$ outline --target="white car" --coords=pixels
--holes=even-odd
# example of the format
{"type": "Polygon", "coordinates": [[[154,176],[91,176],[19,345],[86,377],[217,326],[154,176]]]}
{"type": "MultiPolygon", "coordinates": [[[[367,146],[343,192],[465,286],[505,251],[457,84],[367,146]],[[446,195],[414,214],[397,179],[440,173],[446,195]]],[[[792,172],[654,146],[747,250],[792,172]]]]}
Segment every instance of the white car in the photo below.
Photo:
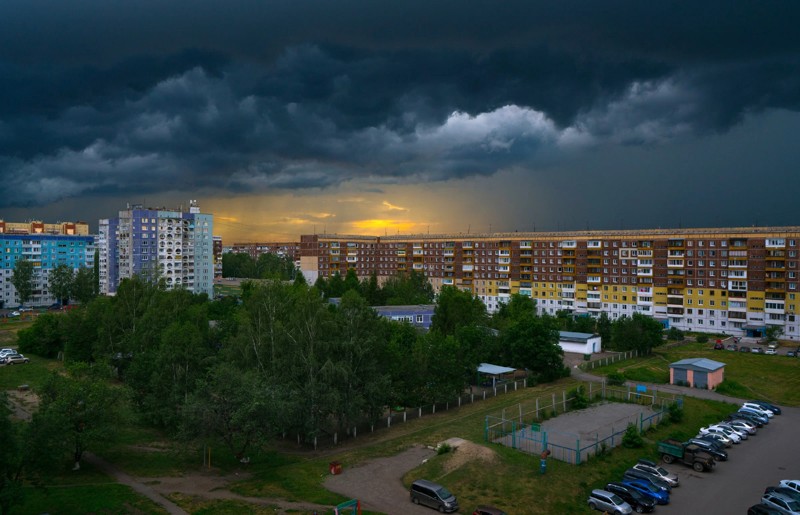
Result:
{"type": "Polygon", "coordinates": [[[767,349],[764,352],[765,355],[775,355],[777,354],[777,350],[774,348],[771,347],[767,349]]]}
{"type": "Polygon", "coordinates": [[[741,443],[741,438],[736,434],[729,430],[724,430],[723,428],[712,426],[704,428],[700,428],[699,432],[702,435],[711,434],[715,434],[724,436],[729,439],[732,443],[737,444],[741,443]]]}
{"type": "Polygon", "coordinates": [[[772,418],[775,414],[770,410],[764,408],[758,404],[746,402],[742,404],[742,408],[745,408],[751,410],[768,417],[768,418],[772,418]]]}
{"type": "Polygon", "coordinates": [[[795,479],[793,480],[785,479],[787,480],[781,480],[779,484],[779,486],[789,488],[800,493],[800,480],[795,479]]]}
{"type": "Polygon", "coordinates": [[[729,430],[739,436],[742,440],[746,440],[749,436],[749,432],[745,429],[741,428],[738,428],[724,422],[719,423],[714,426],[719,427],[725,430],[729,430]]]}

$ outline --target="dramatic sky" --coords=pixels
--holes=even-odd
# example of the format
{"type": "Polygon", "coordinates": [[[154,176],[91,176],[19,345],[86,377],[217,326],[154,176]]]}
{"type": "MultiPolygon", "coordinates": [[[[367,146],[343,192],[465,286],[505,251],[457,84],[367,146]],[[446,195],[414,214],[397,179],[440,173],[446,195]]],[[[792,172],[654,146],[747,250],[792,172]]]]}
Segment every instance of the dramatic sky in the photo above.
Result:
{"type": "Polygon", "coordinates": [[[227,241],[292,240],[308,232],[385,234],[751,225],[800,225],[800,1],[494,0],[490,1],[216,0],[1,0],[0,13],[0,219],[88,220],[115,216],[128,202],[173,208],[193,199],[216,217],[215,231],[227,241]]]}

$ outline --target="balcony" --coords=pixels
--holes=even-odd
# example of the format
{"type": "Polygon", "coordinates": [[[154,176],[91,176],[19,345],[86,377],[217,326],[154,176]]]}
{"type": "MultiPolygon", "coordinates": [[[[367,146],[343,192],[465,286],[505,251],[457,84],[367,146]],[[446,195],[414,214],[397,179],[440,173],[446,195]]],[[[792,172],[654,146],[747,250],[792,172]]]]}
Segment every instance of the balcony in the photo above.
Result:
{"type": "Polygon", "coordinates": [[[596,284],[598,284],[602,282],[602,277],[598,276],[587,276],[587,283],[596,284]]]}
{"type": "Polygon", "coordinates": [[[462,266],[462,271],[467,272],[471,272],[474,270],[474,266],[470,264],[471,265],[466,265],[466,264],[462,266]]]}
{"type": "Polygon", "coordinates": [[[562,241],[558,244],[560,248],[564,248],[575,249],[577,246],[577,242],[574,240],[565,240],[567,241],[562,241]]]}

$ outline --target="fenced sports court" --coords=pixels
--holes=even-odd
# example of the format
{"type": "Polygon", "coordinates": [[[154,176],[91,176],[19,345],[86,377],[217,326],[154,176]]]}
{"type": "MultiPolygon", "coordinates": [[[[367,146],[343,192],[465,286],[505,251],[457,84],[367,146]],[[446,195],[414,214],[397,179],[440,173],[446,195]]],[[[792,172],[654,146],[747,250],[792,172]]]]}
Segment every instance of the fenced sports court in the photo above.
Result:
{"type": "Polygon", "coordinates": [[[640,432],[658,423],[666,416],[669,405],[681,401],[680,397],[670,394],[633,388],[615,388],[589,383],[584,391],[591,400],[599,403],[588,408],[573,411],[569,408],[575,397],[569,397],[564,390],[561,397],[554,395],[544,399],[538,398],[528,403],[519,405],[517,410],[505,410],[498,416],[487,416],[485,430],[486,441],[508,446],[530,454],[538,455],[548,449],[552,458],[578,465],[604,448],[612,448],[619,445],[629,424],[634,424],[640,432]]]}

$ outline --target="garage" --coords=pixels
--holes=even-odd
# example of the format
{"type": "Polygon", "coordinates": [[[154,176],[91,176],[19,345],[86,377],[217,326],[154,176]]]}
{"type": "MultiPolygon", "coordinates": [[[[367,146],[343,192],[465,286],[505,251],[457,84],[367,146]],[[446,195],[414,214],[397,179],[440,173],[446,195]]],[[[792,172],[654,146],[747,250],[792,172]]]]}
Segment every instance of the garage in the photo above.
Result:
{"type": "Polygon", "coordinates": [[[713,389],[724,380],[724,368],[726,364],[705,358],[689,358],[670,364],[670,384],[682,386],[687,386],[705,389],[713,389]]]}

